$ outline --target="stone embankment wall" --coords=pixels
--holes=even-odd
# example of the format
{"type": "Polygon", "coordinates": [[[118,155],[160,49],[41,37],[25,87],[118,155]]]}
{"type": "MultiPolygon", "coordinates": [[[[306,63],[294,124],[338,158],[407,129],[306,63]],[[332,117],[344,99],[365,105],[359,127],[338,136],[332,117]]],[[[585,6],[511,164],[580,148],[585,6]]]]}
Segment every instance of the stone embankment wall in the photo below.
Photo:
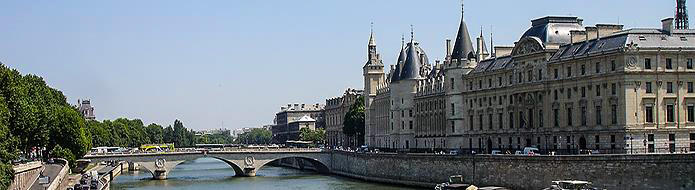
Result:
{"type": "Polygon", "coordinates": [[[13,169],[15,173],[13,182],[9,186],[8,190],[23,190],[29,188],[37,179],[42,169],[42,164],[38,161],[34,161],[36,162],[31,162],[14,166],[13,169]]]}
{"type": "Polygon", "coordinates": [[[617,155],[550,156],[479,155],[473,156],[428,155],[396,154],[364,154],[341,152],[333,152],[332,157],[332,172],[340,175],[378,182],[427,187],[432,188],[437,183],[445,182],[452,175],[463,175],[466,181],[479,186],[502,186],[517,189],[542,189],[549,186],[551,181],[571,179],[592,181],[596,186],[609,189],[695,189],[695,154],[617,155]]]}

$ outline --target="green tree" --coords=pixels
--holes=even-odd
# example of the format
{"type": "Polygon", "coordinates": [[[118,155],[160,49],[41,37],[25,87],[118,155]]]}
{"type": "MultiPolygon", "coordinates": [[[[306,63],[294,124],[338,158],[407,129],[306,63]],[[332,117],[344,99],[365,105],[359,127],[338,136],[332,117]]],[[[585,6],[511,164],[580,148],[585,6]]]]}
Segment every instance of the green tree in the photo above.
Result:
{"type": "Polygon", "coordinates": [[[14,172],[10,161],[16,159],[16,149],[13,145],[17,142],[15,136],[11,135],[7,124],[9,116],[9,110],[8,110],[4,100],[4,97],[0,96],[0,137],[5,138],[0,141],[0,189],[7,189],[12,182],[14,177],[14,172]]]}
{"type": "Polygon", "coordinates": [[[321,144],[324,142],[325,142],[325,130],[320,128],[315,130],[312,130],[308,128],[301,128],[300,131],[300,139],[303,141],[309,141],[321,144]]]}
{"type": "Polygon", "coordinates": [[[262,128],[255,128],[250,131],[239,135],[235,141],[234,142],[238,144],[269,144],[270,141],[272,137],[272,135],[270,131],[262,128]]]}
{"type": "Polygon", "coordinates": [[[164,131],[162,127],[162,126],[152,123],[153,124],[148,125],[146,129],[146,132],[149,139],[149,143],[153,143],[158,144],[164,143],[163,136],[164,131]]]}
{"type": "Polygon", "coordinates": [[[364,104],[364,98],[361,96],[357,98],[354,104],[350,106],[350,108],[346,114],[344,120],[343,133],[351,139],[350,145],[353,146],[360,145],[364,144],[365,124],[364,111],[365,111],[364,104]]]}

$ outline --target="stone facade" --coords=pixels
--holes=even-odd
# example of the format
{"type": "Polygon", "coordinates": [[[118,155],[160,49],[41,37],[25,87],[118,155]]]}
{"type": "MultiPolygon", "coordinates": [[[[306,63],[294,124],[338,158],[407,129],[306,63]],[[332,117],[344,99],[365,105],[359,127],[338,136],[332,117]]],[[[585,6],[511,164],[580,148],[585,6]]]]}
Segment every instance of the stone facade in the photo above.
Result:
{"type": "Polygon", "coordinates": [[[82,114],[84,118],[88,120],[92,120],[96,119],[95,115],[94,114],[94,107],[91,106],[91,100],[78,100],[78,111],[82,114]]]}
{"type": "MultiPolygon", "coordinates": [[[[300,123],[296,123],[296,122],[306,116],[313,120],[311,126],[314,128],[324,128],[323,124],[324,122],[324,105],[318,104],[289,104],[285,107],[281,107],[281,111],[277,113],[274,120],[275,124],[271,128],[271,133],[273,134],[272,141],[273,143],[282,144],[289,140],[298,140],[298,130],[302,127],[298,127],[300,123]],[[294,122],[297,125],[291,127],[290,124],[294,122]]],[[[306,122],[302,121],[303,125],[301,126],[306,126],[306,122]]]]}
{"type": "Polygon", "coordinates": [[[378,68],[369,71],[372,75],[365,75],[365,89],[377,89],[369,94],[366,106],[367,143],[370,147],[416,151],[439,149],[459,149],[465,152],[489,152],[499,150],[512,152],[531,146],[539,148],[542,152],[577,153],[583,150],[596,150],[602,153],[678,152],[695,150],[695,94],[693,90],[695,47],[695,30],[675,29],[672,18],[663,19],[659,29],[623,29],[623,25],[611,24],[583,25],[583,20],[577,17],[563,17],[549,16],[533,20],[531,26],[511,48],[495,47],[496,52],[488,52],[481,32],[474,52],[466,25],[462,18],[453,50],[448,40],[443,64],[430,65],[424,52],[414,40],[403,45],[397,62],[386,74],[378,75],[378,68]],[[416,76],[403,71],[410,69],[413,62],[409,57],[416,57],[416,76]],[[409,49],[417,49],[417,56],[410,56],[409,49]],[[375,85],[369,81],[383,81],[375,85]]]}
{"type": "Polygon", "coordinates": [[[358,98],[362,97],[363,90],[351,89],[347,89],[342,96],[328,99],[326,100],[325,113],[324,117],[326,121],[326,135],[327,145],[331,147],[350,146],[350,139],[345,136],[343,132],[344,123],[343,122],[345,115],[349,110],[351,106],[355,103],[358,98]]]}

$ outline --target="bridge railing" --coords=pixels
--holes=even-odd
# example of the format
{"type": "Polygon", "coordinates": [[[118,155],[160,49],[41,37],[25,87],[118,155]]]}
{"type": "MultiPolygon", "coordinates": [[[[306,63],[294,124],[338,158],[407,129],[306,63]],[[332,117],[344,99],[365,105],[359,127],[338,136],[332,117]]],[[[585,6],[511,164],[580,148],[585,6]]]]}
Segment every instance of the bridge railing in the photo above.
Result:
{"type": "Polygon", "coordinates": [[[178,149],[175,151],[148,152],[140,152],[136,151],[132,152],[122,152],[100,153],[89,153],[85,155],[86,157],[95,156],[116,156],[121,155],[125,156],[130,155],[145,155],[168,154],[196,153],[215,152],[321,152],[325,149],[315,148],[268,148],[268,147],[250,148],[226,147],[228,148],[212,149],[178,149]]]}

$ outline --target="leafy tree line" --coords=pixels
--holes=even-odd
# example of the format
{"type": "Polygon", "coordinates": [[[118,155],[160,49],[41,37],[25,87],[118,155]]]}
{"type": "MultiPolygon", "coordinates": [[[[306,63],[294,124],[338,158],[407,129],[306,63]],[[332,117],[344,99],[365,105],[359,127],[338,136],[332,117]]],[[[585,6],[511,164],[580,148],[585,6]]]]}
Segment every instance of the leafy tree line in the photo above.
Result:
{"type": "Polygon", "coordinates": [[[309,141],[320,144],[324,144],[326,137],[325,130],[321,128],[315,129],[317,130],[312,130],[308,128],[301,128],[300,131],[300,140],[305,141],[309,141]]]}
{"type": "Polygon", "coordinates": [[[68,104],[62,92],[56,89],[49,87],[41,77],[29,74],[23,75],[16,70],[8,68],[4,64],[0,64],[0,189],[6,189],[13,179],[12,162],[18,158],[22,152],[27,153],[34,147],[44,147],[46,151],[42,154],[46,157],[62,157],[74,163],[75,158],[83,156],[91,146],[91,137],[86,129],[85,121],[75,107],[68,104]]]}
{"type": "Polygon", "coordinates": [[[92,145],[97,146],[134,147],[138,147],[144,144],[174,143],[176,147],[191,147],[198,143],[193,130],[185,128],[182,122],[178,120],[174,121],[173,127],[170,125],[166,127],[153,123],[145,126],[140,119],[134,119],[120,118],[113,121],[105,120],[101,122],[97,121],[87,121],[87,125],[92,138],[92,145]]]}
{"type": "Polygon", "coordinates": [[[241,134],[235,139],[234,143],[239,144],[269,144],[271,140],[272,136],[271,132],[268,130],[261,128],[253,128],[255,129],[251,129],[251,131],[241,134]]]}

